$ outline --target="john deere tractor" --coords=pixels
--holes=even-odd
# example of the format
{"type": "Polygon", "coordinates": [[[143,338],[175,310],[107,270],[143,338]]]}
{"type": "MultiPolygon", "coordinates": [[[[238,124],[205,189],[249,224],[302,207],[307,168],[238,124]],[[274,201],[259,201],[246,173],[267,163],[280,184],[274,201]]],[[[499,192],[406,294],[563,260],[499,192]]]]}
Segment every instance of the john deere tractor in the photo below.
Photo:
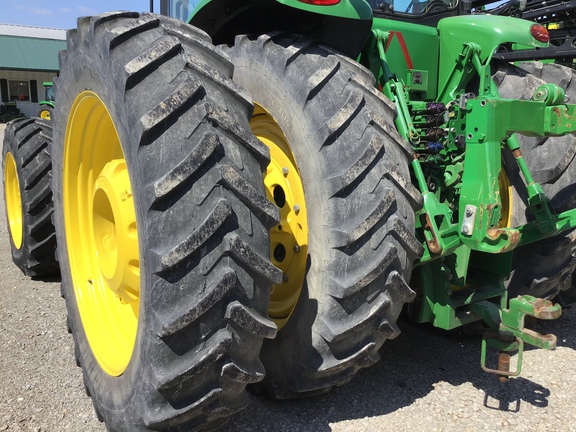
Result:
{"type": "Polygon", "coordinates": [[[53,82],[42,82],[45,89],[45,95],[44,100],[39,102],[40,108],[38,112],[38,117],[47,121],[51,120],[53,109],[54,111],[54,104],[55,99],[53,86],[53,82]]]}
{"type": "MultiPolygon", "coordinates": [[[[396,321],[403,307],[413,320],[446,329],[479,324],[487,330],[482,340],[481,368],[504,379],[520,373],[524,345],[553,349],[557,339],[525,328],[525,317],[557,319],[562,309],[549,300],[570,286],[576,212],[574,208],[576,105],[567,102],[564,89],[498,57],[516,48],[546,49],[549,36],[544,26],[515,18],[470,13],[470,2],[456,0],[369,2],[361,0],[162,1],[161,15],[117,11],[78,19],[78,28],[68,33],[68,49],[60,53],[61,75],[56,79],[51,172],[58,259],[76,356],[98,415],[110,431],[191,430],[215,428],[245,406],[247,386],[280,399],[317,395],[350,380],[360,369],[377,362],[383,342],[400,334],[396,321]],[[518,369],[509,370],[510,355],[518,352],[518,369]]],[[[14,182],[14,171],[5,170],[5,183],[14,182]]]]}

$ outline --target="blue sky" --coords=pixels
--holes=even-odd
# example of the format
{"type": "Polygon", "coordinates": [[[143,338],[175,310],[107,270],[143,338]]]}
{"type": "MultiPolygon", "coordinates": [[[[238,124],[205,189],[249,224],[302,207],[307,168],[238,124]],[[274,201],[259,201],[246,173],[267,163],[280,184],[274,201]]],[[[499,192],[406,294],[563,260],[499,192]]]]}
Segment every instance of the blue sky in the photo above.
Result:
{"type": "MultiPolygon", "coordinates": [[[[2,1],[0,12],[0,23],[28,25],[66,29],[76,27],[76,19],[80,16],[92,15],[103,12],[114,10],[149,11],[150,5],[150,0],[123,0],[119,1],[107,0],[92,1],[88,0],[73,1],[67,0],[28,0],[24,1],[2,1]]],[[[154,0],[154,11],[159,14],[159,0],[154,0]]]]}

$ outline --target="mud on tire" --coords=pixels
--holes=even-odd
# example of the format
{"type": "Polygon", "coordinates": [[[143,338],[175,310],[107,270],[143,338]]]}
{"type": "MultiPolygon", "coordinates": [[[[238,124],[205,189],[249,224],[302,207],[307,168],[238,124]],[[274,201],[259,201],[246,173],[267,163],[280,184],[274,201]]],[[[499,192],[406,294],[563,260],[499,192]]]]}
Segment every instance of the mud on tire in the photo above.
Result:
{"type": "MultiPolygon", "coordinates": [[[[576,267],[576,259],[573,255],[576,245],[576,233],[572,231],[555,237],[524,246],[514,251],[512,273],[508,283],[509,297],[525,294],[546,298],[552,298],[560,294],[565,295],[576,290],[572,285],[572,274],[576,267]]],[[[541,184],[544,191],[551,200],[552,206],[557,213],[576,207],[576,136],[571,134],[560,137],[528,137],[518,134],[521,150],[535,181],[541,184]]],[[[527,100],[531,98],[536,88],[544,83],[555,83],[564,89],[572,104],[576,99],[576,79],[573,71],[567,67],[555,64],[543,64],[539,62],[526,62],[517,67],[509,64],[502,64],[493,77],[498,86],[498,91],[502,97],[515,98],[527,100]]],[[[513,188],[513,205],[512,224],[516,227],[534,219],[528,208],[524,183],[514,158],[509,153],[506,160],[510,182],[513,188]]]]}
{"type": "MultiPolygon", "coordinates": [[[[273,337],[277,328],[266,316],[270,283],[280,281],[281,273],[270,263],[268,229],[278,222],[278,209],[265,198],[261,175],[269,160],[268,149],[252,136],[247,123],[253,106],[241,89],[231,81],[232,65],[224,54],[214,48],[206,34],[180,22],[156,15],[125,12],[114,12],[78,20],[78,29],[68,33],[67,50],[60,55],[61,74],[54,84],[58,97],[55,112],[54,162],[60,168],[54,175],[57,231],[62,272],[62,293],[66,300],[69,326],[74,338],[77,363],[82,367],[85,384],[100,419],[114,432],[159,430],[186,431],[215,427],[246,405],[245,385],[262,380],[265,371],[258,357],[263,337],[273,337]],[[127,290],[138,295],[138,305],[119,298],[100,305],[92,292],[105,296],[107,271],[102,265],[121,266],[126,263],[110,261],[109,256],[96,256],[88,245],[71,250],[75,234],[81,235],[83,225],[97,233],[111,221],[94,222],[100,202],[85,193],[97,189],[108,165],[121,166],[124,161],[131,189],[108,197],[111,203],[131,202],[136,220],[127,236],[133,236],[136,227],[138,246],[128,270],[139,274],[138,286],[113,286],[118,292],[127,290]],[[133,348],[127,364],[114,374],[104,370],[106,357],[93,347],[110,330],[110,344],[114,343],[114,325],[104,328],[104,317],[89,323],[88,312],[101,316],[98,307],[123,308],[128,304],[135,311],[130,321],[137,320],[133,348]],[[123,150],[102,161],[116,144],[123,150]],[[86,221],[78,220],[87,205],[86,221]],[[84,108],[85,98],[95,109],[84,108]],[[108,162],[100,174],[95,169],[108,162]],[[75,275],[90,276],[85,281],[75,275]]],[[[102,250],[111,250],[112,238],[96,239],[102,250]]],[[[118,342],[118,350],[130,349],[118,342]]]]}
{"type": "Polygon", "coordinates": [[[59,267],[56,257],[56,237],[52,219],[54,209],[51,189],[52,169],[51,153],[52,129],[50,124],[39,119],[20,118],[8,123],[5,130],[2,156],[3,164],[4,196],[6,205],[9,237],[13,262],[27,275],[32,277],[55,276],[59,275],[59,267]],[[7,163],[8,157],[12,161],[16,176],[12,179],[17,185],[20,201],[9,199],[7,192],[7,163]],[[21,207],[20,215],[15,220],[12,211],[18,214],[17,207],[21,207]]]}
{"type": "Polygon", "coordinates": [[[408,168],[412,150],[398,135],[393,124],[394,108],[375,88],[374,78],[370,72],[351,60],[304,37],[277,33],[258,37],[238,36],[229,53],[235,65],[234,80],[249,92],[256,103],[268,111],[282,129],[297,162],[304,188],[309,233],[306,275],[299,299],[292,314],[275,339],[264,341],[261,358],[268,372],[262,384],[273,397],[286,398],[313,395],[346,382],[360,369],[379,360],[378,351],[384,341],[399,334],[396,320],[404,303],[413,299],[414,293],[407,285],[413,261],[423,250],[414,237],[414,210],[421,205],[421,194],[411,185],[408,168]]]}

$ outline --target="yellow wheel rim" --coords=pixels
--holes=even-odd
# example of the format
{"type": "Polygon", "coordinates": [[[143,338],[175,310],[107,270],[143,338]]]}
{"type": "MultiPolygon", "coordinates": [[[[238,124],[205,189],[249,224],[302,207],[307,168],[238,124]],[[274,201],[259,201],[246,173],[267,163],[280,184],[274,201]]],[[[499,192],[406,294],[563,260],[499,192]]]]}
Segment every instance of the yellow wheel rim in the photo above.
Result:
{"type": "Polygon", "coordinates": [[[21,248],[23,240],[23,218],[22,203],[18,175],[15,161],[13,156],[9,151],[5,157],[4,177],[5,191],[7,214],[10,233],[14,245],[17,249],[21,248]]]}
{"type": "Polygon", "coordinates": [[[45,120],[49,120],[51,119],[51,115],[49,110],[42,110],[40,113],[40,118],[41,118],[45,120]]]}
{"type": "Polygon", "coordinates": [[[268,314],[280,329],[285,325],[296,306],[304,281],[306,268],[308,244],[308,233],[307,214],[303,184],[296,161],[286,138],[280,127],[273,117],[261,106],[255,102],[255,110],[250,123],[253,134],[270,148],[271,161],[264,176],[267,197],[280,208],[280,223],[271,230],[271,252],[272,262],[284,272],[284,283],[272,286],[268,314]]]}
{"type": "Polygon", "coordinates": [[[501,202],[501,214],[499,224],[499,228],[506,228],[511,226],[512,214],[512,187],[504,167],[502,167],[500,171],[498,179],[501,202]]]}
{"type": "Polygon", "coordinates": [[[94,356],[104,371],[113,376],[120,376],[129,364],[134,348],[138,323],[140,291],[140,272],[137,227],[132,191],[127,166],[118,135],[108,110],[96,94],[85,90],[76,99],[71,110],[65,138],[63,176],[64,218],[69,262],[75,296],[83,326],[94,356]]]}

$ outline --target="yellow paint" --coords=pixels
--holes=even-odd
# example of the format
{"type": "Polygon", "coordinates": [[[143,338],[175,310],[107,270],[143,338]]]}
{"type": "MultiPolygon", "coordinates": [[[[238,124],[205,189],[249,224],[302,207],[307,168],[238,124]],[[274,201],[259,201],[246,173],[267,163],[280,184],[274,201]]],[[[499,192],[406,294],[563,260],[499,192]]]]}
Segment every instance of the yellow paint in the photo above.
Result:
{"type": "Polygon", "coordinates": [[[19,180],[15,161],[13,156],[9,151],[5,157],[4,174],[5,196],[9,229],[14,246],[18,249],[22,248],[23,238],[23,214],[19,180]]]}
{"type": "Polygon", "coordinates": [[[286,323],[296,306],[304,281],[306,269],[308,245],[308,233],[307,212],[303,185],[297,163],[287,139],[279,125],[270,113],[259,104],[255,102],[255,110],[250,123],[253,134],[270,148],[271,161],[264,176],[267,197],[280,208],[280,224],[271,229],[271,255],[273,264],[282,270],[284,274],[284,280],[282,284],[274,285],[271,290],[269,308],[269,314],[280,330],[286,323]]]}
{"type": "Polygon", "coordinates": [[[137,332],[140,300],[140,267],[137,224],[128,169],[120,141],[110,114],[101,99],[94,92],[86,91],[78,95],[72,107],[68,121],[64,146],[63,180],[64,218],[70,271],[79,312],[88,341],[96,359],[104,371],[112,376],[119,376],[124,372],[132,356],[137,332]]]}

